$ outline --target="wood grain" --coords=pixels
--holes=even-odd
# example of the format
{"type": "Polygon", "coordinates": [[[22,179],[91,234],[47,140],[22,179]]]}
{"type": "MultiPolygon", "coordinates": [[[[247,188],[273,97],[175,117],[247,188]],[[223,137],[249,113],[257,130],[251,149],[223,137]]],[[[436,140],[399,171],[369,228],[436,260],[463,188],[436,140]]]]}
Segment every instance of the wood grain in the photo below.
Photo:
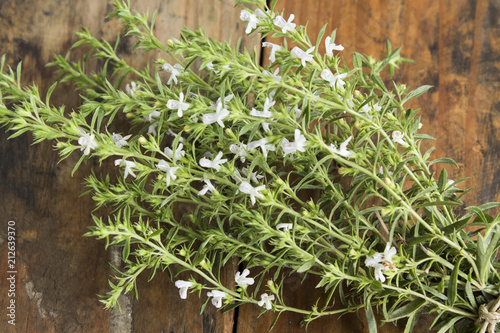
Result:
{"type": "MultiPolygon", "coordinates": [[[[95,294],[106,293],[111,253],[105,251],[102,242],[80,237],[92,223],[90,216],[93,206],[90,197],[79,195],[84,191],[82,180],[96,164],[90,162],[71,177],[70,172],[78,156],[73,156],[59,164],[50,143],[31,146],[30,134],[7,142],[7,134],[0,130],[0,224],[0,250],[2,254],[0,310],[6,308],[5,285],[6,221],[15,220],[18,233],[17,325],[15,329],[0,320],[1,332],[265,332],[275,317],[269,312],[257,318],[261,308],[248,305],[224,315],[208,305],[206,314],[199,315],[200,300],[194,294],[180,302],[177,289],[160,273],[149,283],[144,275],[139,284],[139,300],[125,300],[124,313],[104,311],[95,294]]],[[[499,162],[500,156],[500,2],[496,0],[443,0],[439,1],[371,0],[279,0],[277,10],[285,9],[285,17],[294,12],[296,23],[306,24],[312,41],[325,22],[329,24],[327,33],[337,27],[337,42],[345,47],[343,53],[349,64],[353,50],[377,56],[383,54],[385,41],[389,39],[395,47],[403,46],[403,56],[415,59],[415,64],[402,66],[394,80],[414,87],[425,84],[434,85],[433,89],[411,105],[420,108],[425,132],[437,138],[434,158],[449,156],[459,163],[460,169],[447,168],[453,179],[472,176],[462,187],[475,187],[465,200],[468,205],[500,200],[499,162]]],[[[25,85],[35,81],[43,93],[56,77],[53,69],[44,67],[54,53],[65,53],[76,40],[74,33],[83,24],[96,36],[113,42],[120,30],[116,20],[103,19],[112,10],[111,1],[87,0],[68,1],[58,0],[0,1],[0,49],[11,65],[23,60],[25,85]]],[[[229,1],[175,0],[132,1],[132,7],[140,12],[159,10],[155,33],[161,41],[177,35],[182,26],[195,28],[203,24],[209,36],[223,40],[243,36],[244,25],[239,21],[239,12],[229,1]]],[[[352,316],[324,318],[312,323],[307,332],[364,332],[363,320],[352,316]]],[[[292,290],[288,296],[292,304],[298,306],[310,305],[321,292],[314,289],[313,279],[301,283],[300,277],[292,277],[284,283],[292,290]]],[[[61,85],[53,96],[54,104],[76,107],[81,101],[70,85],[61,85]]],[[[303,332],[298,315],[282,314],[274,332],[303,332]]],[[[159,54],[138,55],[130,53],[130,45],[122,50],[121,56],[135,66],[142,66],[159,54]]],[[[388,323],[379,330],[384,333],[403,331],[388,323]]],[[[249,49],[258,44],[257,35],[243,41],[249,49]]],[[[227,283],[231,283],[236,265],[225,271],[227,283]]],[[[417,331],[427,331],[428,322],[422,322],[417,331]]],[[[76,51],[71,56],[77,60],[81,55],[76,51]]]]}
{"type": "MultiPolygon", "coordinates": [[[[7,332],[232,332],[233,312],[224,314],[209,306],[203,315],[199,315],[201,301],[193,294],[188,302],[180,302],[177,288],[161,274],[148,283],[145,275],[139,282],[140,300],[123,299],[123,311],[104,311],[96,294],[105,294],[108,289],[107,279],[111,271],[108,264],[113,254],[104,250],[104,243],[82,236],[93,223],[90,216],[94,205],[89,196],[79,197],[85,190],[81,182],[91,169],[106,173],[114,170],[109,163],[100,168],[94,161],[84,166],[71,177],[70,173],[78,158],[76,154],[59,164],[57,155],[48,141],[30,148],[32,140],[30,134],[8,141],[3,129],[0,133],[0,167],[1,173],[0,190],[2,201],[0,208],[1,226],[1,253],[6,254],[6,221],[17,221],[18,235],[17,325],[13,329],[1,316],[0,331],[7,332]]],[[[95,37],[114,42],[121,28],[116,19],[104,18],[113,10],[112,1],[87,0],[71,1],[48,0],[44,1],[0,1],[0,25],[5,28],[0,29],[0,49],[11,66],[23,61],[23,79],[25,84],[36,83],[43,95],[57,76],[52,68],[45,67],[54,53],[65,54],[76,40],[75,32],[85,25],[95,37]]],[[[244,36],[238,13],[230,1],[131,1],[131,7],[141,13],[158,11],[156,34],[161,41],[177,36],[183,27],[197,28],[203,25],[210,36],[221,41],[243,37],[243,43],[251,48],[258,43],[258,35],[248,38],[244,36]]],[[[71,85],[60,85],[53,94],[52,102],[56,105],[66,105],[69,109],[77,107],[81,101],[71,85]]],[[[132,42],[124,45],[119,55],[135,67],[144,67],[147,62],[157,58],[158,54],[131,53],[132,42]]],[[[229,286],[236,268],[228,267],[227,282],[229,286]]],[[[77,60],[83,55],[74,49],[70,58],[77,60]]],[[[1,279],[5,281],[5,266],[2,255],[1,279]]],[[[0,307],[4,309],[8,300],[1,294],[0,307]]],[[[2,282],[2,293],[6,284],[2,282]]]]}

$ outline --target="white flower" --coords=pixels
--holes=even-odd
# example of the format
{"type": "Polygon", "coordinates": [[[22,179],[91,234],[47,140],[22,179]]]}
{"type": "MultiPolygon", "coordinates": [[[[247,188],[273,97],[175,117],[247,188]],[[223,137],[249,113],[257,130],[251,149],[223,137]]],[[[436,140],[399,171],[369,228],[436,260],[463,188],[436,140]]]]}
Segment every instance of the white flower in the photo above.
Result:
{"type": "Polygon", "coordinates": [[[383,108],[377,103],[372,106],[370,106],[367,104],[363,105],[362,110],[366,113],[366,117],[370,120],[371,120],[374,118],[368,113],[373,109],[378,112],[379,111],[383,108]]]}
{"type": "Polygon", "coordinates": [[[284,21],[286,20],[281,16],[276,16],[278,17],[274,18],[273,23],[280,28],[281,28],[283,33],[285,33],[288,31],[293,31],[295,28],[296,24],[292,22],[294,18],[294,14],[291,14],[289,17],[288,21],[284,21]]]}
{"type": "Polygon", "coordinates": [[[217,170],[218,172],[220,169],[220,165],[226,162],[228,160],[226,159],[221,159],[222,155],[223,155],[222,151],[219,151],[219,152],[214,159],[215,160],[210,161],[209,159],[205,157],[201,158],[199,162],[200,166],[207,168],[213,168],[217,170]]]}
{"type": "Polygon", "coordinates": [[[243,180],[240,184],[239,189],[242,193],[249,194],[251,197],[251,201],[252,205],[255,204],[256,200],[255,198],[263,198],[263,194],[259,193],[259,191],[265,190],[265,186],[263,185],[254,188],[248,182],[244,181],[243,180]]]}
{"type": "Polygon", "coordinates": [[[345,85],[345,81],[342,80],[347,76],[347,73],[340,74],[336,74],[334,75],[329,69],[325,69],[321,72],[320,77],[323,79],[329,82],[331,87],[339,88],[345,85]]]}
{"type": "Polygon", "coordinates": [[[242,163],[245,162],[246,158],[248,155],[247,151],[247,147],[245,144],[239,143],[237,144],[232,144],[229,146],[229,150],[237,156],[235,157],[240,157],[240,159],[242,163]]]}
{"type": "Polygon", "coordinates": [[[156,136],[156,128],[158,127],[158,123],[157,119],[161,116],[161,113],[158,111],[154,110],[146,116],[146,119],[150,122],[151,122],[150,126],[148,128],[148,134],[153,134],[151,135],[156,136]]]}
{"type": "Polygon", "coordinates": [[[302,64],[302,66],[306,66],[306,62],[311,61],[313,60],[313,56],[311,53],[314,51],[315,47],[316,46],[309,48],[308,50],[304,52],[303,50],[298,47],[294,47],[291,52],[291,54],[300,59],[302,64]]]}
{"type": "Polygon", "coordinates": [[[301,116],[302,112],[302,110],[298,108],[297,104],[293,109],[293,110],[295,113],[295,115],[297,119],[301,116]]]}
{"type": "Polygon", "coordinates": [[[174,157],[173,150],[168,147],[165,147],[164,150],[165,155],[172,159],[173,159],[174,162],[181,159],[184,155],[185,157],[185,151],[182,150],[183,146],[182,142],[181,144],[180,142],[177,147],[175,152],[175,156],[174,157]]]}
{"type": "Polygon", "coordinates": [[[206,125],[208,125],[216,122],[223,128],[225,127],[223,122],[221,121],[225,118],[230,114],[230,111],[229,111],[223,107],[221,102],[217,103],[217,108],[215,113],[204,114],[202,117],[202,122],[206,125]]]}
{"type": "Polygon", "coordinates": [[[176,173],[179,168],[180,167],[172,167],[164,160],[160,160],[158,164],[155,166],[159,169],[166,172],[166,183],[168,187],[170,183],[170,180],[174,180],[177,178],[176,173]]]}
{"type": "MultiPolygon", "coordinates": [[[[221,97],[219,97],[216,102],[217,103],[212,103],[214,102],[210,101],[210,106],[217,109],[222,102],[221,97]]],[[[228,102],[231,101],[234,96],[235,95],[232,94],[225,96],[223,100],[224,102],[228,102]]],[[[225,106],[225,103],[224,104],[225,106]]]]}
{"type": "Polygon", "coordinates": [[[262,72],[264,75],[268,75],[272,77],[279,82],[281,81],[281,76],[278,75],[279,71],[279,68],[278,68],[273,72],[275,73],[268,72],[270,71],[265,70],[262,72]]]}
{"type": "Polygon", "coordinates": [[[247,277],[250,273],[251,272],[247,269],[244,269],[244,270],[242,273],[238,272],[235,274],[235,282],[239,285],[244,289],[249,285],[253,285],[255,281],[254,280],[253,278],[249,278],[247,277]]]}
{"type": "Polygon", "coordinates": [[[393,141],[400,144],[404,147],[406,147],[409,145],[402,139],[404,138],[404,134],[403,134],[399,131],[393,131],[392,135],[393,141]]]}
{"type": "Polygon", "coordinates": [[[178,280],[175,282],[175,286],[180,289],[179,291],[181,300],[182,299],[186,299],[187,297],[187,290],[192,287],[193,287],[194,283],[192,282],[180,280],[178,280]]]}
{"type": "MultiPolygon", "coordinates": [[[[259,183],[259,180],[265,177],[262,175],[257,175],[257,172],[254,172],[250,174],[250,180],[255,183],[259,183]]],[[[243,167],[242,170],[243,174],[248,177],[248,168],[243,167]]]]}
{"type": "Polygon", "coordinates": [[[247,21],[248,23],[245,33],[248,34],[257,27],[257,25],[259,22],[259,20],[256,15],[251,13],[248,11],[244,9],[240,11],[240,19],[243,21],[247,21]]]}
{"type": "Polygon", "coordinates": [[[126,89],[125,87],[127,94],[132,94],[132,95],[139,89],[139,85],[138,85],[133,81],[131,81],[129,85],[127,82],[126,87],[126,89]]]}
{"type": "Polygon", "coordinates": [[[274,106],[275,103],[276,102],[268,98],[267,96],[264,103],[264,110],[262,111],[257,111],[254,107],[249,114],[256,117],[269,118],[273,116],[273,113],[270,111],[268,110],[273,106],[274,106]]]}
{"type": "Polygon", "coordinates": [[[388,262],[392,264],[393,263],[392,258],[397,252],[396,248],[391,246],[391,244],[389,243],[387,243],[383,254],[382,255],[382,260],[388,262]]]}
{"type": "Polygon", "coordinates": [[[83,154],[85,155],[89,155],[91,149],[96,149],[98,146],[94,139],[96,135],[92,134],[90,135],[83,130],[79,129],[80,133],[80,137],[78,140],[78,144],[82,146],[80,151],[84,150],[83,154]]]}
{"type": "Polygon", "coordinates": [[[213,290],[209,292],[208,291],[207,296],[212,297],[212,303],[216,308],[220,308],[222,305],[222,298],[224,298],[227,294],[224,292],[217,290],[213,290]]]}
{"type": "Polygon", "coordinates": [[[204,182],[205,182],[205,186],[198,192],[198,195],[205,195],[208,191],[213,192],[215,191],[215,187],[212,185],[210,180],[209,179],[205,179],[204,182]]]}
{"type": "Polygon", "coordinates": [[[264,307],[268,310],[272,309],[271,300],[272,302],[275,298],[274,294],[269,296],[267,293],[263,293],[261,296],[261,301],[258,302],[258,305],[262,307],[264,307]]]}
{"type": "Polygon", "coordinates": [[[297,129],[295,131],[295,142],[291,143],[285,138],[282,140],[281,145],[285,156],[288,154],[293,154],[297,152],[297,151],[304,152],[305,152],[305,147],[307,143],[307,142],[304,136],[300,131],[301,130],[297,129]]]}
{"type": "Polygon", "coordinates": [[[398,252],[393,246],[392,248],[390,243],[387,243],[383,253],[376,252],[373,256],[368,256],[365,261],[365,266],[374,268],[374,273],[375,279],[383,283],[386,279],[382,271],[386,271],[389,270],[390,266],[394,264],[391,258],[398,252]]]}
{"type": "MultiPolygon", "coordinates": [[[[231,175],[231,179],[232,177],[233,179],[237,184],[242,182],[243,180],[243,179],[239,171],[237,170],[239,169],[234,169],[234,173],[231,175]]],[[[237,190],[236,194],[240,191],[238,190],[237,190]]]]}
{"type": "Polygon", "coordinates": [[[388,270],[390,268],[387,266],[382,265],[384,264],[376,264],[372,267],[374,267],[374,271],[375,279],[381,282],[381,283],[385,282],[386,279],[382,271],[384,270],[388,270]]]}
{"type": "MultiPolygon", "coordinates": [[[[385,173],[384,170],[383,166],[380,166],[379,171],[379,173],[383,175],[385,173]]],[[[393,175],[393,172],[392,171],[388,171],[388,175],[393,175]]]]}
{"type": "Polygon", "coordinates": [[[267,152],[270,151],[275,151],[276,149],[274,145],[268,144],[268,139],[267,137],[259,140],[253,141],[247,144],[248,151],[252,151],[254,149],[258,147],[262,149],[263,156],[267,158],[267,152]]]}
{"type": "MultiPolygon", "coordinates": [[[[168,129],[167,134],[168,134],[174,137],[174,141],[177,137],[178,135],[179,137],[179,134],[174,132],[170,129],[168,129]]],[[[179,142],[181,142],[181,144],[184,140],[184,139],[182,136],[179,138],[179,142]]]]}
{"type": "Polygon", "coordinates": [[[277,225],[276,226],[276,230],[284,229],[283,230],[284,232],[289,231],[293,228],[293,224],[291,223],[281,223],[277,225]]]}
{"type": "Polygon", "coordinates": [[[362,108],[363,112],[367,113],[366,114],[366,117],[370,120],[374,119],[373,118],[369,113],[369,112],[371,109],[371,108],[368,104],[364,104],[362,108]]]}
{"type": "Polygon", "coordinates": [[[176,63],[174,66],[171,65],[167,63],[165,63],[164,65],[163,63],[162,69],[167,72],[171,73],[171,75],[167,83],[168,84],[172,83],[170,82],[173,81],[174,81],[175,84],[177,84],[177,76],[179,76],[184,69],[181,65],[176,63]]]}
{"type": "Polygon", "coordinates": [[[119,134],[113,133],[112,136],[113,143],[115,144],[117,148],[121,148],[128,145],[127,139],[128,140],[131,136],[132,135],[128,135],[124,137],[123,136],[119,134]]]}
{"type": "Polygon", "coordinates": [[[272,63],[276,60],[275,55],[276,52],[282,51],[282,46],[268,42],[263,42],[262,45],[262,47],[271,47],[271,51],[270,54],[269,59],[271,62],[272,63]]]}
{"type": "Polygon", "coordinates": [[[155,110],[152,111],[152,112],[147,115],[146,119],[151,122],[155,121],[157,119],[161,116],[161,113],[159,111],[155,110]]]}
{"type": "Polygon", "coordinates": [[[178,118],[183,116],[183,111],[186,111],[190,106],[190,104],[184,102],[184,96],[183,92],[180,92],[179,96],[179,100],[173,100],[171,99],[167,101],[167,105],[166,106],[170,109],[177,109],[178,118]]]}
{"type": "Polygon", "coordinates": [[[135,162],[131,161],[121,160],[123,159],[118,159],[114,161],[115,166],[122,165],[122,164],[125,165],[124,175],[124,179],[126,179],[129,174],[136,178],[136,176],[132,170],[131,168],[135,168],[137,166],[135,162]]]}
{"type": "Polygon", "coordinates": [[[331,144],[327,147],[334,153],[342,156],[348,158],[352,156],[353,154],[353,152],[347,150],[347,146],[350,141],[352,138],[352,136],[350,136],[350,137],[340,144],[340,149],[338,149],[332,144],[331,144]]]}
{"type": "Polygon", "coordinates": [[[326,52],[327,56],[332,57],[333,55],[333,50],[340,51],[344,50],[344,47],[341,45],[337,45],[333,42],[331,42],[331,37],[329,36],[325,38],[325,42],[326,52]]]}
{"type": "Polygon", "coordinates": [[[213,62],[210,62],[206,64],[206,67],[211,70],[216,74],[220,73],[220,71],[219,70],[215,70],[214,67],[213,62]]]}

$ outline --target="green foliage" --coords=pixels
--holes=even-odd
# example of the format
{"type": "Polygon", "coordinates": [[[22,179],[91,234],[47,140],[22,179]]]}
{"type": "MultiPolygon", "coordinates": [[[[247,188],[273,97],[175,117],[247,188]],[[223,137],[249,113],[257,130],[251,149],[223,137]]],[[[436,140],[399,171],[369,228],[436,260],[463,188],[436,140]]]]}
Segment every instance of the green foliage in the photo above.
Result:
{"type": "MultiPolygon", "coordinates": [[[[306,325],[320,316],[358,311],[364,307],[370,332],[377,332],[376,311],[387,321],[407,320],[405,332],[411,332],[422,312],[435,315],[433,327],[444,331],[471,331],[479,317],[479,308],[500,296],[497,253],[500,242],[500,216],[492,217],[485,212],[498,206],[497,202],[469,208],[464,216],[454,208],[462,206],[461,196],[467,192],[456,186],[463,180],[451,181],[444,169],[436,180],[430,165],[441,163],[457,166],[449,157],[429,161],[430,152],[420,152],[421,141],[433,138],[418,131],[421,126],[417,110],[405,109],[403,104],[432,88],[426,85],[411,91],[405,86],[395,84],[391,91],[382,78],[386,69],[391,74],[405,59],[388,42],[386,58],[379,60],[354,52],[352,69],[347,66],[337,52],[323,56],[317,52],[326,30],[326,25],[313,46],[303,26],[283,32],[277,17],[260,1],[236,1],[259,6],[260,14],[252,17],[262,35],[283,38],[282,49],[275,51],[276,60],[263,69],[254,54],[211,39],[202,31],[183,30],[179,38],[162,45],[153,34],[154,18],[131,12],[129,3],[116,1],[114,15],[125,25],[125,35],[138,38],[134,49],[162,51],[168,61],[160,57],[153,66],[140,69],[131,67],[115,53],[119,45],[97,40],[84,28],[75,47],[88,47],[89,52],[80,62],[71,62],[69,56],[57,56],[50,65],[58,68],[61,82],[73,82],[84,100],[74,113],[49,105],[54,83],[43,101],[36,87],[21,87],[21,64],[14,70],[6,67],[3,57],[0,66],[0,122],[14,137],[31,130],[36,141],[54,140],[63,160],[76,150],[84,151],[77,166],[89,158],[113,159],[121,177],[89,175],[86,182],[97,208],[108,207],[112,210],[108,219],[94,217],[94,225],[87,234],[122,248],[123,270],[117,270],[110,292],[102,297],[106,308],[116,306],[121,293],[136,292],[136,277],[146,271],[166,271],[173,280],[182,272],[194,274],[185,287],[205,298],[204,289],[214,293],[212,303],[218,306],[216,292],[222,292],[221,305],[227,309],[249,302],[277,312],[292,311],[303,314],[306,325]],[[324,288],[326,302],[299,309],[285,305],[285,282],[292,275],[307,279],[311,273],[321,278],[316,288],[324,288]],[[233,257],[250,270],[257,283],[248,289],[239,283],[235,290],[221,283],[220,272],[233,257]],[[122,114],[130,124],[126,133],[113,133],[113,125],[122,114]],[[104,64],[98,73],[87,74],[86,62],[94,57],[104,64]],[[345,308],[330,310],[333,292],[339,292],[345,308]],[[298,45],[299,51],[287,49],[287,41],[298,45]],[[271,298],[265,303],[264,293],[271,298]]],[[[330,37],[330,44],[335,40],[335,30],[330,37]]]]}

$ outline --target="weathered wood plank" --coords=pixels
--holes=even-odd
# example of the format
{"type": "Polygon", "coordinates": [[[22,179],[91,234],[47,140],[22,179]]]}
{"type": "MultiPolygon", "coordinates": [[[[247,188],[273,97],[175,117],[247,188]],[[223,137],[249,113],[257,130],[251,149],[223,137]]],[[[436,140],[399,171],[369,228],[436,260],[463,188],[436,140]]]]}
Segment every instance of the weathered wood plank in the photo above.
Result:
{"type": "MultiPolygon", "coordinates": [[[[80,198],[82,177],[95,165],[86,165],[71,178],[70,174],[76,155],[56,166],[57,156],[48,142],[30,148],[31,139],[28,134],[7,142],[6,134],[0,131],[0,190],[2,201],[0,208],[1,225],[0,236],[5,241],[7,220],[14,220],[18,231],[17,330],[49,332],[70,331],[114,331],[231,332],[233,327],[233,313],[223,315],[208,305],[205,315],[199,315],[200,300],[193,294],[185,301],[179,301],[177,288],[159,273],[149,284],[144,276],[139,285],[140,298],[124,310],[133,317],[116,316],[103,310],[95,295],[105,293],[107,286],[109,252],[105,252],[102,243],[80,237],[93,222],[89,218],[93,205],[89,197],[80,198]]],[[[290,0],[280,0],[278,6],[286,8],[285,17],[292,13],[296,14],[296,22],[303,24],[309,21],[308,29],[313,41],[324,23],[329,23],[328,33],[337,28],[337,42],[345,46],[344,54],[350,63],[350,54],[354,50],[376,56],[383,53],[385,41],[389,39],[395,47],[403,46],[403,55],[415,60],[415,65],[404,65],[395,77],[396,81],[414,86],[430,83],[434,88],[412,105],[422,107],[424,131],[438,139],[435,157],[451,156],[462,166],[460,170],[448,169],[452,177],[475,176],[463,185],[476,187],[466,198],[467,204],[479,204],[488,200],[499,200],[500,182],[495,181],[497,173],[500,122],[497,118],[500,105],[500,4],[497,0],[379,1],[317,0],[312,2],[290,0]]],[[[7,54],[10,64],[23,60],[25,83],[35,81],[44,92],[55,77],[53,70],[44,67],[54,53],[65,53],[75,40],[74,33],[82,25],[89,27],[93,34],[112,41],[120,30],[116,20],[104,20],[104,16],[112,10],[110,3],[94,0],[65,2],[24,0],[0,3],[0,51],[7,54]]],[[[140,12],[159,10],[156,32],[161,41],[177,35],[183,25],[194,28],[202,23],[210,36],[224,41],[232,34],[234,40],[243,33],[244,26],[229,1],[153,1],[131,3],[140,12]]],[[[274,318],[272,314],[266,314],[257,319],[260,307],[244,306],[238,310],[237,333],[265,331],[274,318]]],[[[312,323],[309,332],[361,332],[362,328],[354,315],[341,318],[325,318],[312,323]]],[[[290,288],[290,304],[300,307],[312,303],[320,292],[314,289],[315,281],[306,281],[302,286],[298,277],[285,282],[290,288]]],[[[301,332],[305,329],[299,326],[300,316],[284,313],[278,322],[275,332],[301,332]]],[[[77,95],[66,93],[73,88],[64,85],[53,95],[53,103],[75,107],[79,102],[77,95]]],[[[121,53],[132,65],[141,66],[159,54],[136,56],[126,48],[121,53]]],[[[227,283],[232,282],[235,269],[225,271],[227,283]]],[[[384,325],[381,332],[401,331],[391,325],[384,325]]],[[[2,320],[0,324],[0,331],[14,331],[2,320]]],[[[254,38],[245,42],[250,49],[258,43],[254,38]]],[[[6,280],[3,257],[0,279],[6,280]]],[[[0,252],[6,254],[6,242],[0,242],[0,252]]],[[[3,295],[0,299],[0,309],[7,307],[3,295]]],[[[419,325],[420,330],[426,330],[426,325],[419,325]]]]}
{"type": "MultiPolygon", "coordinates": [[[[489,201],[499,201],[499,182],[496,178],[500,156],[497,152],[500,146],[498,114],[499,110],[500,58],[500,3],[494,0],[488,1],[374,1],[318,0],[313,3],[293,0],[279,0],[277,11],[285,9],[284,18],[294,12],[296,24],[308,24],[311,41],[315,41],[317,34],[324,23],[328,23],[327,34],[337,27],[337,42],[346,47],[342,53],[348,63],[352,63],[351,56],[353,50],[378,57],[384,53],[386,40],[390,40],[394,48],[402,46],[402,55],[415,60],[415,64],[404,64],[396,74],[393,80],[415,87],[426,84],[434,85],[433,89],[412,103],[412,107],[421,108],[423,131],[438,139],[426,146],[437,145],[434,158],[447,156],[456,159],[460,166],[459,170],[448,168],[450,178],[457,179],[468,176],[475,177],[460,185],[460,188],[472,187],[476,188],[464,198],[467,204],[479,204],[489,201]]],[[[312,332],[361,332],[361,328],[356,326],[356,319],[344,317],[315,322],[309,326],[312,332]]],[[[256,317],[258,310],[242,307],[239,314],[238,333],[260,331],[272,322],[273,317],[267,314],[254,323],[247,316],[256,317]]],[[[282,315],[275,331],[303,331],[298,328],[300,316],[282,315]]],[[[301,300],[308,294],[314,293],[314,283],[307,281],[300,289],[293,292],[295,298],[301,300]]],[[[382,327],[381,332],[403,332],[388,324],[382,327]]],[[[426,317],[416,331],[427,331],[429,323],[426,317]]],[[[266,60],[269,50],[263,49],[266,60]]],[[[324,44],[319,50],[324,53],[324,44]]]]}
{"type": "MultiPolygon", "coordinates": [[[[151,282],[147,283],[147,275],[139,283],[140,298],[136,301],[124,300],[124,313],[104,311],[96,294],[105,294],[108,288],[107,281],[110,270],[107,263],[114,253],[104,251],[103,243],[80,237],[92,223],[90,216],[93,206],[89,196],[79,198],[84,189],[82,181],[92,168],[98,169],[98,165],[91,162],[71,177],[70,173],[79,156],[72,156],[60,164],[56,164],[58,158],[48,142],[30,148],[31,136],[26,134],[12,141],[6,141],[8,135],[0,131],[0,160],[2,204],[0,208],[1,226],[1,250],[6,254],[6,221],[15,220],[18,228],[17,325],[14,329],[1,319],[0,331],[55,332],[141,332],[152,331],[179,332],[232,332],[233,313],[223,314],[211,306],[203,316],[198,315],[201,303],[193,294],[189,301],[180,302],[177,288],[168,282],[165,275],[160,274],[151,282]]],[[[43,95],[56,77],[54,69],[45,67],[55,53],[66,53],[76,40],[75,33],[82,25],[88,27],[94,36],[113,42],[121,28],[116,19],[104,19],[112,10],[112,1],[83,0],[70,2],[26,0],[0,3],[0,50],[7,55],[8,64],[14,65],[22,60],[24,69],[23,78],[26,85],[32,82],[38,85],[43,95]]],[[[192,28],[204,25],[209,35],[216,39],[236,41],[243,33],[238,11],[233,10],[231,1],[178,1],[132,1],[132,8],[142,13],[158,9],[156,34],[164,42],[171,37],[177,37],[181,28],[185,26],[192,28]]],[[[71,85],[60,85],[53,94],[52,101],[55,105],[65,105],[70,109],[78,106],[81,101],[71,85]]],[[[131,54],[132,42],[120,49],[120,55],[133,66],[145,66],[146,62],[157,58],[159,54],[131,54]]],[[[228,268],[228,286],[232,282],[235,269],[228,268]]],[[[71,58],[77,60],[83,55],[81,51],[73,50],[71,58]]],[[[1,296],[0,307],[5,310],[7,298],[1,296]]],[[[106,163],[102,172],[115,172],[106,163]]],[[[1,276],[5,282],[5,265],[3,260],[1,276]]],[[[93,63],[88,70],[93,72],[98,64],[93,63]]],[[[258,36],[253,36],[252,46],[256,44],[258,36]]],[[[244,36],[243,45],[249,40],[244,36]]]]}

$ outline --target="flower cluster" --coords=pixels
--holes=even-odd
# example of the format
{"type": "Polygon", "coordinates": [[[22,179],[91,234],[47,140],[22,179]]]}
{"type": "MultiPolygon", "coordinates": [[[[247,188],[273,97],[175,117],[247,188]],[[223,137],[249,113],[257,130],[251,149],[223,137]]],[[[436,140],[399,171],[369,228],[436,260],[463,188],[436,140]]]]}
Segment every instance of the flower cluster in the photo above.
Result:
{"type": "MultiPolygon", "coordinates": [[[[325,38],[323,29],[314,45],[305,34],[305,27],[296,25],[293,13],[287,19],[262,4],[239,12],[247,35],[258,31],[264,39],[255,44],[269,51],[269,66],[263,66],[248,52],[211,39],[202,31],[183,30],[179,39],[171,39],[162,46],[146,17],[131,12],[128,3],[117,1],[115,14],[128,26],[127,34],[137,37],[139,48],[164,51],[170,60],[158,59],[150,72],[133,68],[119,58],[114,48],[93,38],[87,30],[81,33],[82,42],[92,50],[88,57],[112,63],[114,79],[102,83],[107,71],[88,76],[79,64],[71,64],[66,57],[57,57],[54,65],[59,67],[65,81],[75,81],[84,96],[83,105],[71,114],[44,103],[35,87],[20,91],[15,72],[3,73],[5,59],[0,64],[0,123],[19,134],[30,129],[37,140],[54,139],[63,159],[74,152],[81,157],[77,165],[92,158],[109,159],[121,173],[117,178],[94,172],[85,180],[98,207],[108,207],[113,213],[106,220],[96,215],[89,235],[123,246],[123,272],[117,275],[104,301],[107,307],[115,306],[120,295],[135,289],[137,276],[145,270],[179,270],[193,275],[187,280],[174,281],[182,300],[190,293],[199,295],[219,309],[249,303],[262,307],[262,311],[292,311],[304,315],[306,323],[322,316],[354,312],[368,305],[383,310],[384,321],[408,318],[407,332],[420,312],[439,313],[435,324],[443,332],[456,323],[472,332],[481,307],[498,298],[499,285],[500,217],[489,216],[486,211],[499,205],[493,203],[461,210],[452,209],[463,204],[460,180],[451,181],[445,168],[435,180],[434,163],[456,164],[448,158],[431,161],[430,152],[420,153],[421,142],[431,138],[417,131],[422,127],[416,112],[404,103],[431,88],[426,86],[410,91],[406,86],[394,84],[394,90],[385,87],[382,72],[407,61],[388,44],[387,58],[380,60],[353,52],[351,69],[342,58],[343,46],[335,43],[335,31],[325,38]],[[286,304],[286,280],[294,273],[319,277],[317,288],[330,295],[312,308],[296,308],[286,304]],[[243,267],[229,284],[219,279],[235,257],[243,267]],[[332,296],[340,285],[344,290],[346,308],[333,308],[332,296]],[[119,115],[130,125],[113,126],[119,115]],[[269,272],[276,272],[271,283],[262,283],[269,272]],[[466,227],[472,221],[477,231],[471,232],[466,227]],[[386,243],[383,253],[372,250],[386,243]]],[[[365,311],[369,324],[375,320],[368,306],[365,311]]],[[[251,0],[243,0],[239,3],[264,3],[251,0]]]]}
{"type": "Polygon", "coordinates": [[[390,269],[394,269],[394,263],[392,260],[393,257],[397,252],[396,248],[392,247],[388,242],[383,253],[378,252],[371,256],[368,256],[365,261],[365,265],[368,267],[373,267],[374,269],[375,279],[383,283],[386,279],[382,271],[386,271],[390,269]]]}

